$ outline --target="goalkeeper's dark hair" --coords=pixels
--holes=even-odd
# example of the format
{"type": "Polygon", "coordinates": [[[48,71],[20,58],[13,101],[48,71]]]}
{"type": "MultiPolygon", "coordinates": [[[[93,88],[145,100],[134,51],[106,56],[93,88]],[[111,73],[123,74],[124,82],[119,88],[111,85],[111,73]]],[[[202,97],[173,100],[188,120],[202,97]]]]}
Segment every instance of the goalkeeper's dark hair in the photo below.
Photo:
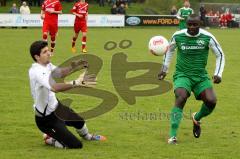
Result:
{"type": "Polygon", "coordinates": [[[48,43],[45,41],[39,40],[41,41],[36,41],[31,44],[30,49],[30,53],[34,61],[36,61],[35,57],[33,56],[37,55],[40,56],[41,51],[44,47],[48,46],[48,43]]]}

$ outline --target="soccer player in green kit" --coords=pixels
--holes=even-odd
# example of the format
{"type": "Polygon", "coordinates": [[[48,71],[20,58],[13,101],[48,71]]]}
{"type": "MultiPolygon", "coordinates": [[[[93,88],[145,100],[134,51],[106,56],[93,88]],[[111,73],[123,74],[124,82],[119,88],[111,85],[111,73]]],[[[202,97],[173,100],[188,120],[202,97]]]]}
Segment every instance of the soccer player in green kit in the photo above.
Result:
{"type": "Polygon", "coordinates": [[[193,9],[190,8],[190,4],[188,0],[186,0],[184,3],[184,7],[180,8],[177,13],[177,15],[176,15],[179,20],[179,28],[180,30],[188,28],[186,26],[186,21],[189,15],[194,14],[194,13],[193,9]]]}
{"type": "Polygon", "coordinates": [[[169,49],[165,56],[164,55],[163,65],[159,74],[158,75],[159,80],[164,79],[166,75],[172,58],[174,53],[175,48],[177,48],[177,57],[176,68],[175,72],[173,76],[175,99],[175,103],[173,108],[171,112],[171,116],[170,120],[171,124],[170,129],[170,137],[168,140],[169,144],[177,144],[177,130],[179,126],[182,116],[183,109],[186,102],[188,98],[191,94],[193,92],[197,100],[202,100],[203,102],[201,108],[198,112],[192,114],[193,126],[193,133],[194,137],[199,138],[201,133],[200,120],[204,117],[208,116],[212,112],[215,107],[217,99],[213,90],[211,81],[205,68],[207,64],[209,49],[210,47],[216,56],[216,68],[213,77],[213,83],[218,84],[222,81],[222,75],[224,68],[225,61],[224,54],[219,44],[215,38],[212,34],[200,28],[200,20],[199,16],[193,14],[188,17],[187,22],[187,29],[185,29],[175,32],[172,37],[169,49]]]}

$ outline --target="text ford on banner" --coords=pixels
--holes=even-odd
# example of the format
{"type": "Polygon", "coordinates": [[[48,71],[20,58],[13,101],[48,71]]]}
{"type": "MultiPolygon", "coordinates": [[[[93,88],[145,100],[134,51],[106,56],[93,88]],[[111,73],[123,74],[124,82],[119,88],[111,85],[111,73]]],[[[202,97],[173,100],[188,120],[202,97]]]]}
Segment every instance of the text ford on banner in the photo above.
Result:
{"type": "MultiPolygon", "coordinates": [[[[23,27],[21,26],[34,27],[41,27],[43,22],[41,19],[39,14],[22,15],[20,14],[0,14],[0,26],[13,27],[11,26],[23,27]]],[[[91,27],[123,27],[124,25],[124,15],[106,15],[98,14],[100,15],[94,14],[90,14],[88,17],[88,26],[91,27]]],[[[59,26],[67,27],[71,27],[75,24],[74,23],[75,16],[71,14],[61,14],[63,15],[59,15],[59,26]]]]}
{"type": "Polygon", "coordinates": [[[125,26],[177,26],[179,24],[179,20],[175,17],[177,16],[165,15],[133,15],[131,16],[125,16],[125,26]]]}

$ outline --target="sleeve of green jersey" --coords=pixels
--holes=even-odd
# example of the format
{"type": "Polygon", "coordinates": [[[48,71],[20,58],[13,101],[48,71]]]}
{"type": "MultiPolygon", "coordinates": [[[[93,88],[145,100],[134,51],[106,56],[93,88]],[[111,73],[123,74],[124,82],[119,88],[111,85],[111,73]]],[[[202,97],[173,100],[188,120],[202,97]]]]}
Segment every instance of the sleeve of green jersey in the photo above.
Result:
{"type": "Polygon", "coordinates": [[[216,40],[214,36],[212,36],[211,40],[210,38],[209,46],[212,50],[212,51],[216,56],[216,66],[215,70],[214,75],[216,75],[220,77],[222,77],[223,69],[224,71],[225,60],[225,56],[221,47],[217,40],[216,40]]]}
{"type": "Polygon", "coordinates": [[[171,39],[168,51],[167,52],[164,56],[163,59],[163,64],[167,69],[165,71],[166,73],[170,65],[173,55],[175,51],[176,45],[175,37],[173,36],[171,39]]]}

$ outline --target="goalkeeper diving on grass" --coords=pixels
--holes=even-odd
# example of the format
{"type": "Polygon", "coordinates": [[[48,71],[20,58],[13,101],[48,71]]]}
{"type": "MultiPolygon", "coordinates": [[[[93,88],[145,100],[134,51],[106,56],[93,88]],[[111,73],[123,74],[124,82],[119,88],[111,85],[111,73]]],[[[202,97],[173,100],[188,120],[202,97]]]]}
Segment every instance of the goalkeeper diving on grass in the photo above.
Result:
{"type": "Polygon", "coordinates": [[[158,76],[159,80],[163,80],[167,74],[168,69],[172,58],[176,48],[177,48],[177,52],[176,69],[173,78],[174,87],[175,99],[174,107],[172,108],[170,122],[171,122],[170,131],[168,142],[170,144],[177,144],[177,132],[181,120],[183,115],[183,109],[186,102],[192,91],[197,100],[202,100],[202,104],[200,110],[197,112],[192,114],[193,128],[193,133],[194,137],[199,138],[201,133],[200,120],[205,117],[211,114],[214,109],[216,105],[217,99],[213,89],[213,86],[206,69],[207,62],[210,48],[216,57],[216,66],[215,71],[212,77],[213,83],[217,84],[221,83],[222,79],[222,75],[224,68],[225,63],[225,59],[223,51],[215,37],[210,33],[200,28],[200,19],[198,15],[193,14],[188,17],[187,22],[187,28],[180,31],[175,32],[172,37],[170,43],[170,48],[164,57],[163,65],[158,76]]]}
{"type": "Polygon", "coordinates": [[[91,141],[103,141],[107,139],[103,136],[99,135],[94,135],[88,132],[88,129],[85,122],[83,118],[76,113],[71,109],[58,101],[54,93],[65,91],[77,87],[94,87],[96,84],[96,75],[89,75],[85,72],[83,73],[75,80],[63,83],[57,83],[53,80],[55,76],[56,77],[65,77],[73,72],[77,69],[79,70],[88,68],[88,62],[83,60],[73,61],[70,66],[62,68],[58,68],[51,63],[50,60],[51,53],[48,48],[48,43],[44,41],[35,41],[30,48],[30,53],[35,63],[34,62],[29,70],[29,74],[30,82],[31,92],[34,102],[35,119],[37,127],[44,133],[44,140],[46,144],[54,146],[60,148],[82,148],[82,142],[74,135],[68,130],[66,126],[71,126],[75,128],[77,132],[83,139],[91,141]],[[56,112],[61,113],[68,117],[75,120],[65,120],[59,117],[56,112]]]}

